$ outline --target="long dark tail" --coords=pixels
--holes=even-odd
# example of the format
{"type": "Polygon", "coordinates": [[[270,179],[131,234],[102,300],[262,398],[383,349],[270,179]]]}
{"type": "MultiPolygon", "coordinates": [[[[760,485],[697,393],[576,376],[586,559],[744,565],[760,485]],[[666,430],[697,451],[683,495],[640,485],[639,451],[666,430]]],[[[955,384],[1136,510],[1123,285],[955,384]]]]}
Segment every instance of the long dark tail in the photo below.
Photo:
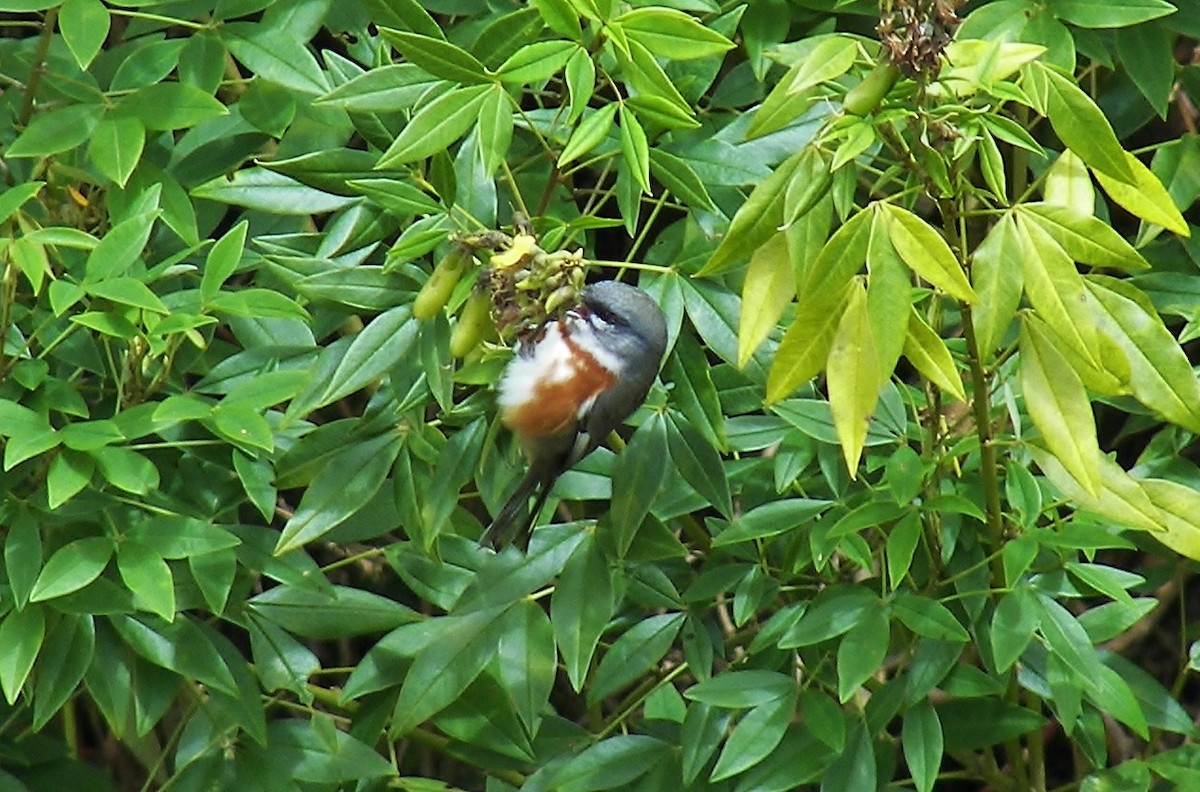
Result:
{"type": "Polygon", "coordinates": [[[489,546],[498,551],[517,538],[522,549],[527,544],[533,521],[542,508],[550,492],[552,481],[545,481],[541,471],[532,468],[526,474],[481,537],[480,545],[489,546]],[[535,489],[539,489],[532,510],[526,511],[529,498],[535,489]]]}

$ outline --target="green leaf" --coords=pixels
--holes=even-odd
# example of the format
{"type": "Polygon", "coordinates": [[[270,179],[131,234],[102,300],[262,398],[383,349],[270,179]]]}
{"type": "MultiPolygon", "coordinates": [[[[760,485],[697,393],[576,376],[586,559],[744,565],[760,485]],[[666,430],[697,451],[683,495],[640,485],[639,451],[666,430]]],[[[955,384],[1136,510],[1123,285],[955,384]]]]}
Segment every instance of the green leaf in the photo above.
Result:
{"type": "Polygon", "coordinates": [[[554,684],[557,668],[553,627],[543,607],[530,599],[523,599],[508,613],[509,625],[501,637],[498,655],[499,683],[512,699],[522,723],[533,733],[546,707],[554,684]]]}
{"type": "Polygon", "coordinates": [[[385,27],[380,29],[385,38],[409,61],[435,76],[458,83],[476,85],[492,81],[487,69],[475,56],[444,39],[394,30],[385,27]]]}
{"type": "Polygon", "coordinates": [[[232,694],[237,691],[237,684],[226,662],[203,627],[193,622],[192,617],[182,614],[174,622],[168,623],[149,617],[114,616],[110,619],[123,640],[136,653],[154,665],[173,671],[184,677],[197,680],[223,693],[232,694]]]}
{"type": "Polygon", "coordinates": [[[486,85],[474,85],[442,94],[418,111],[379,160],[376,167],[381,169],[394,167],[425,158],[445,149],[469,130],[477,121],[482,105],[492,89],[486,85]]]}
{"type": "Polygon", "coordinates": [[[42,543],[37,524],[25,514],[20,514],[17,519],[12,520],[4,544],[4,563],[9,585],[12,592],[18,609],[23,609],[26,605],[42,567],[43,555],[42,543]]]}
{"type": "Polygon", "coordinates": [[[131,277],[112,277],[92,283],[84,283],[85,291],[92,296],[108,300],[117,304],[130,306],[162,314],[168,314],[169,310],[155,294],[139,280],[131,277]]]}
{"type": "Polygon", "coordinates": [[[971,287],[961,266],[943,237],[925,221],[908,211],[889,203],[875,204],[886,213],[888,237],[903,261],[919,276],[956,299],[969,303],[978,302],[978,297],[971,287]]]}
{"type": "Polygon", "coordinates": [[[535,84],[550,79],[562,69],[576,52],[582,51],[578,44],[571,41],[552,40],[536,42],[522,47],[510,56],[496,71],[496,75],[501,81],[523,85],[535,84]]]}
{"type": "Polygon", "coordinates": [[[108,446],[88,451],[100,472],[107,481],[123,491],[138,494],[145,494],[157,488],[159,483],[158,470],[150,460],[140,453],[124,447],[108,446]]]}
{"type": "Polygon", "coordinates": [[[88,155],[99,170],[118,185],[124,187],[140,160],[145,141],[145,127],[139,119],[129,115],[109,113],[97,125],[88,143],[88,155]]]}
{"type": "Polygon", "coordinates": [[[10,611],[0,624],[0,642],[6,649],[0,656],[0,685],[10,706],[15,703],[41,649],[45,633],[45,617],[41,608],[26,608],[22,610],[10,611]]]}
{"type": "Polygon", "coordinates": [[[6,156],[15,158],[48,156],[75,148],[87,141],[99,123],[104,111],[101,106],[90,104],[73,104],[63,107],[37,113],[29,124],[8,148],[6,156]]]}
{"type": "Polygon", "coordinates": [[[1053,653],[1059,657],[1074,674],[1078,684],[1086,690],[1092,689],[1102,672],[1098,655],[1086,633],[1075,617],[1064,607],[1044,593],[1038,592],[1037,600],[1041,610],[1040,629],[1053,653]]]}
{"type": "Polygon", "coordinates": [[[1078,482],[1093,495],[1098,491],[1100,450],[1097,439],[1095,421],[1082,381],[1056,348],[1050,338],[1034,318],[1028,316],[1022,324],[1020,342],[1020,382],[1030,416],[1051,451],[1078,482]]]}
{"type": "Polygon", "coordinates": [[[1032,590],[1026,586],[1018,586],[1001,599],[993,615],[990,634],[993,657],[998,671],[1003,672],[1012,666],[1021,656],[1032,639],[1034,631],[1039,627],[1041,614],[1036,598],[1032,590]]]}
{"type": "Polygon", "coordinates": [[[589,535],[575,550],[565,566],[551,598],[551,621],[556,642],[572,686],[576,692],[582,690],[598,641],[611,616],[614,603],[613,581],[607,560],[593,535],[589,535]]]}
{"type": "Polygon", "coordinates": [[[117,566],[122,579],[133,595],[137,606],[154,613],[170,623],[175,617],[175,594],[173,577],[170,568],[160,555],[148,546],[136,542],[124,541],[117,546],[117,566]]]}
{"type": "Polygon", "coordinates": [[[727,528],[713,538],[712,547],[717,547],[768,538],[795,530],[826,510],[832,505],[832,501],[801,498],[790,498],[768,502],[736,515],[727,528]]]}
{"type": "Polygon", "coordinates": [[[784,399],[825,369],[844,308],[852,288],[847,281],[841,290],[806,291],[801,299],[792,323],[784,335],[776,354],[767,382],[767,403],[774,403],[784,399]]]}
{"type": "Polygon", "coordinates": [[[1069,208],[1048,203],[1026,203],[1016,207],[1015,211],[1023,218],[1038,225],[1043,230],[1076,262],[1101,267],[1119,269],[1130,272],[1148,269],[1150,265],[1135,248],[1108,224],[1089,214],[1081,214],[1069,208]]]}
{"type": "Polygon", "coordinates": [[[420,650],[406,676],[394,709],[389,732],[398,737],[404,735],[439,712],[460,696],[498,652],[498,644],[503,634],[505,608],[492,608],[460,616],[439,617],[445,620],[438,639],[420,650]]]}
{"type": "Polygon", "coordinates": [[[7,188],[0,196],[0,223],[8,220],[20,207],[38,194],[45,183],[38,181],[24,183],[7,188]]]}
{"type": "Polygon", "coordinates": [[[441,81],[413,63],[383,65],[356,76],[313,101],[314,106],[326,105],[352,112],[393,112],[411,107],[441,81]]]}
{"type": "Polygon", "coordinates": [[[90,458],[70,451],[65,451],[55,456],[47,475],[48,504],[53,509],[57,508],[80,492],[90,481],[94,466],[90,458]]]}
{"type": "Polygon", "coordinates": [[[622,689],[654,668],[671,648],[684,622],[685,613],[666,613],[652,616],[636,624],[617,639],[603,657],[587,691],[588,701],[597,703],[622,689]]]}
{"type": "Polygon", "coordinates": [[[1111,126],[1101,110],[1073,80],[1036,61],[1026,73],[1033,81],[1032,90],[1044,99],[1045,111],[1055,132],[1066,146],[1081,157],[1090,167],[1117,180],[1130,180],[1135,177],[1128,163],[1128,155],[1121,147],[1111,126]]]}
{"type": "Polygon", "coordinates": [[[582,31],[579,20],[579,12],[574,8],[569,0],[533,0],[532,4],[550,29],[563,36],[574,41],[580,41],[582,37],[582,31]]]}
{"type": "Polygon", "coordinates": [[[670,456],[676,468],[691,487],[724,516],[729,517],[733,512],[729,482],[720,455],[704,436],[688,422],[680,419],[673,414],[668,414],[667,435],[670,456]]]}
{"type": "Polygon", "coordinates": [[[613,471],[612,496],[610,515],[619,556],[625,557],[639,528],[656,499],[667,472],[662,462],[667,456],[668,449],[665,417],[660,413],[656,413],[638,428],[621,454],[620,461],[613,471]]]}
{"type": "Polygon", "coordinates": [[[479,138],[479,147],[483,162],[484,174],[490,177],[500,166],[507,156],[513,133],[513,110],[512,101],[504,89],[498,86],[490,91],[481,108],[478,122],[479,138]]]}
{"type": "Polygon", "coordinates": [[[904,625],[918,635],[943,641],[968,641],[971,637],[948,608],[936,600],[908,592],[899,592],[892,604],[893,613],[904,625]]]}
{"type": "Polygon", "coordinates": [[[76,691],[93,657],[95,641],[95,628],[93,618],[90,614],[79,615],[61,614],[57,622],[46,637],[33,693],[33,728],[39,731],[64,705],[76,691]]]}
{"type": "Polygon", "coordinates": [[[926,323],[914,306],[910,306],[910,313],[903,350],[904,355],[920,373],[948,394],[961,401],[967,401],[961,378],[953,359],[943,339],[926,323]]]}
{"type": "MultiPolygon", "coordinates": [[[[565,73],[565,79],[567,84],[570,102],[570,110],[567,121],[573,124],[582,115],[594,93],[596,77],[596,69],[591,57],[585,49],[578,49],[567,62],[565,73]]],[[[549,2],[564,2],[567,0],[549,0],[549,2]]]]}
{"type": "Polygon", "coordinates": [[[333,586],[328,592],[290,585],[281,585],[246,600],[249,609],[294,634],[308,638],[329,640],[389,631],[401,625],[419,621],[421,616],[394,600],[369,591],[343,586],[333,586]]]}
{"type": "Polygon", "coordinates": [[[1175,60],[1172,54],[1173,36],[1163,24],[1154,22],[1121,27],[1115,31],[1116,50],[1122,64],[1139,91],[1152,106],[1161,119],[1166,119],[1172,85],[1175,80],[1175,60]]]}
{"type": "Polygon", "coordinates": [[[247,620],[247,627],[255,670],[264,690],[270,692],[285,690],[295,694],[300,701],[311,704],[313,696],[307,687],[308,679],[320,669],[320,662],[314,653],[289,634],[273,624],[251,614],[247,620]]]}
{"type": "Polygon", "coordinates": [[[695,59],[720,55],[735,47],[734,43],[715,31],[705,27],[682,11],[663,7],[639,8],[627,12],[610,21],[621,29],[629,38],[642,44],[649,50],[659,56],[673,60],[695,59]]]}
{"type": "Polygon", "coordinates": [[[1167,190],[1153,173],[1132,154],[1124,152],[1125,162],[1131,177],[1116,178],[1104,171],[1092,166],[1100,185],[1113,201],[1140,219],[1185,237],[1190,236],[1189,225],[1179,211],[1167,190]]]}
{"type": "Polygon", "coordinates": [[[305,491],[295,512],[284,526],[274,551],[276,555],[281,555],[315,540],[327,533],[367,505],[383,483],[399,451],[401,439],[397,434],[387,433],[363,442],[356,443],[328,461],[312,485],[305,491]]]}
{"type": "Polygon", "coordinates": [[[800,620],[785,633],[778,644],[781,649],[789,649],[811,645],[844,634],[862,621],[867,613],[881,610],[881,602],[877,595],[864,587],[838,585],[827,588],[816,596],[800,620]]]}
{"type": "Polygon", "coordinates": [[[650,736],[629,734],[610,737],[590,746],[556,770],[546,779],[547,789],[609,789],[624,786],[646,773],[654,766],[664,761],[667,744],[650,736]]]}
{"type": "Polygon", "coordinates": [[[763,181],[754,189],[746,200],[737,210],[721,243],[708,261],[696,275],[701,277],[714,275],[730,270],[740,261],[772,237],[783,223],[786,188],[806,152],[801,151],[785,160],[763,181]]]}
{"type": "Polygon", "coordinates": [[[91,537],[76,540],[55,551],[47,561],[40,573],[30,595],[30,602],[43,601],[63,596],[78,590],[92,582],[103,572],[113,551],[113,542],[105,537],[91,537]]]}
{"type": "Polygon", "coordinates": [[[221,286],[235,271],[242,257],[248,226],[247,221],[242,221],[227,232],[212,246],[206,258],[200,285],[201,301],[211,300],[218,292],[221,286]]]}
{"type": "Polygon", "coordinates": [[[742,289],[742,305],[753,306],[755,310],[743,310],[739,319],[738,338],[738,366],[744,368],[752,355],[777,325],[787,307],[792,302],[796,289],[786,234],[779,232],[758,248],[751,256],[742,289]]]}
{"type": "Polygon", "coordinates": [[[943,753],[943,736],[941,723],[935,710],[928,700],[922,700],[907,710],[904,716],[901,736],[905,760],[918,792],[931,792],[937,780],[943,753]]]}
{"type": "Polygon", "coordinates": [[[312,382],[308,388],[294,399],[288,410],[290,418],[302,415],[338,400],[365,387],[380,378],[398,360],[403,360],[417,338],[418,323],[411,319],[411,306],[404,305],[392,309],[376,317],[355,337],[344,351],[333,346],[321,358],[328,358],[332,368],[328,375],[312,382]]]}
{"type": "Polygon", "coordinates": [[[710,780],[716,782],[740,774],[760,763],[779,745],[795,713],[798,694],[794,687],[788,693],[773,700],[758,705],[745,714],[731,732],[711,774],[710,780]]]}
{"type": "Polygon", "coordinates": [[[79,67],[86,71],[99,52],[108,35],[111,21],[108,10],[100,0],[66,0],[60,8],[58,18],[59,30],[67,46],[79,67]]]}
{"type": "Polygon", "coordinates": [[[1083,28],[1120,28],[1176,13],[1176,7],[1162,0],[1123,0],[1117,4],[1107,0],[1048,0],[1047,7],[1054,16],[1065,21],[1083,28]]]}
{"type": "Polygon", "coordinates": [[[912,511],[907,514],[894,525],[888,535],[886,550],[888,576],[892,589],[898,588],[910,569],[914,554],[922,533],[922,525],[919,513],[912,511]]]}
{"type": "Polygon", "coordinates": [[[589,153],[599,145],[610,132],[618,109],[618,103],[608,103],[598,110],[586,114],[569,138],[558,159],[559,165],[563,166],[589,153]]]}
{"type": "Polygon", "coordinates": [[[796,686],[793,678],[777,672],[761,670],[745,670],[741,671],[727,671],[706,681],[696,684],[684,691],[684,695],[687,699],[716,707],[739,709],[756,707],[787,696],[795,691],[796,686]]]}
{"type": "Polygon", "coordinates": [[[713,204],[706,187],[696,172],[687,161],[656,147],[649,150],[650,173],[679,200],[695,208],[712,210],[713,204]]]}
{"type": "Polygon", "coordinates": [[[843,636],[838,648],[836,662],[839,700],[844,703],[856,694],[861,685],[878,671],[887,653],[890,633],[887,610],[876,608],[865,613],[843,636]]]}
{"type": "Polygon", "coordinates": [[[122,99],[118,106],[118,112],[129,114],[136,118],[149,130],[172,130],[191,127],[208,120],[228,114],[226,107],[212,95],[192,85],[174,82],[163,82],[142,88],[122,99]]]}
{"type": "Polygon", "coordinates": [[[344,208],[361,199],[342,196],[306,186],[288,176],[260,167],[239,169],[231,178],[221,176],[192,188],[190,193],[193,198],[200,198],[281,215],[307,215],[331,212],[344,208]]]}
{"type": "Polygon", "coordinates": [[[650,193],[649,176],[650,172],[649,147],[645,132],[633,113],[623,103],[618,106],[619,136],[622,153],[626,163],[644,195],[650,193]]]}
{"type": "Polygon", "coordinates": [[[228,22],[217,28],[229,52],[259,78],[271,81],[302,94],[321,95],[329,91],[329,84],[320,66],[305,43],[270,25],[246,22],[228,22]]]}
{"type": "Polygon", "coordinates": [[[884,379],[880,371],[867,304],[866,290],[859,281],[851,288],[845,309],[832,342],[827,363],[827,382],[833,419],[845,463],[852,479],[856,477],[858,464],[866,438],[869,417],[873,414],[884,379]]]}
{"type": "Polygon", "coordinates": [[[1158,316],[1148,306],[1146,296],[1128,283],[1100,276],[1091,276],[1085,285],[1097,303],[1096,318],[1101,331],[1114,340],[1129,363],[1129,383],[1135,397],[1170,421],[1195,431],[1200,431],[1200,386],[1182,349],[1158,316]]]}
{"type": "Polygon", "coordinates": [[[1008,703],[997,697],[981,697],[983,698],[954,699],[941,702],[934,707],[943,728],[946,752],[967,751],[998,744],[1040,728],[1046,723],[1046,719],[1031,710],[1008,703]]]}

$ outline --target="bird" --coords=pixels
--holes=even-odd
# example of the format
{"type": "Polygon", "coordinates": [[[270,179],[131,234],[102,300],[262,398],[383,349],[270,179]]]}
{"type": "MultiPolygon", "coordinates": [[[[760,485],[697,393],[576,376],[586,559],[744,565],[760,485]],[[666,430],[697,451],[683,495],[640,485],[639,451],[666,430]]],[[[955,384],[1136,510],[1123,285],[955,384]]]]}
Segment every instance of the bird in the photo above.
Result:
{"type": "Polygon", "coordinates": [[[501,420],[516,436],[528,461],[528,470],[482,536],[479,544],[499,550],[519,536],[522,547],[528,539],[534,521],[558,476],[592,451],[644,401],[657,375],[668,342],[665,315],[653,298],[642,289],[611,279],[584,286],[577,304],[558,318],[545,321],[527,341],[520,342],[498,385],[498,402],[501,420]],[[528,499],[537,492],[533,508],[524,514],[528,499]]]}

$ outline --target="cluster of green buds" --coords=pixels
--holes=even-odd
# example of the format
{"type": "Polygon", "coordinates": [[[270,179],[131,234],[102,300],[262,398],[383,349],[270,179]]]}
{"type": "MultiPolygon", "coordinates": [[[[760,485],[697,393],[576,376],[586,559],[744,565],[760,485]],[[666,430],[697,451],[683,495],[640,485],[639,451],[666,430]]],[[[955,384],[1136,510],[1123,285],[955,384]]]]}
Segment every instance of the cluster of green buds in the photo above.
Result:
{"type": "Polygon", "coordinates": [[[438,264],[414,301],[412,314],[419,320],[429,320],[444,309],[458,284],[470,273],[475,279],[475,286],[459,311],[450,339],[450,353],[457,358],[467,357],[486,337],[497,334],[507,342],[530,335],[547,320],[575,303],[584,285],[588,263],[580,251],[545,251],[537,243],[536,238],[523,229],[512,236],[496,231],[454,236],[449,251],[438,264]],[[479,268],[478,261],[488,254],[486,266],[479,268]]]}

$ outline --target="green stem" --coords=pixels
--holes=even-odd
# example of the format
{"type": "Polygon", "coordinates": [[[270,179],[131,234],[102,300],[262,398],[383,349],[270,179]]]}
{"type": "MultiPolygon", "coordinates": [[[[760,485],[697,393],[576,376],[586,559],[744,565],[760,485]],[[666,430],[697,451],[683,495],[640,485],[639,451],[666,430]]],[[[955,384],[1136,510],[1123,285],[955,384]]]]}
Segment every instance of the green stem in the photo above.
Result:
{"type": "Polygon", "coordinates": [[[46,11],[40,36],[31,66],[29,78],[27,82],[17,122],[18,127],[24,128],[28,125],[33,113],[35,96],[45,69],[45,63],[56,25],[59,7],[55,6],[46,11]]]}

